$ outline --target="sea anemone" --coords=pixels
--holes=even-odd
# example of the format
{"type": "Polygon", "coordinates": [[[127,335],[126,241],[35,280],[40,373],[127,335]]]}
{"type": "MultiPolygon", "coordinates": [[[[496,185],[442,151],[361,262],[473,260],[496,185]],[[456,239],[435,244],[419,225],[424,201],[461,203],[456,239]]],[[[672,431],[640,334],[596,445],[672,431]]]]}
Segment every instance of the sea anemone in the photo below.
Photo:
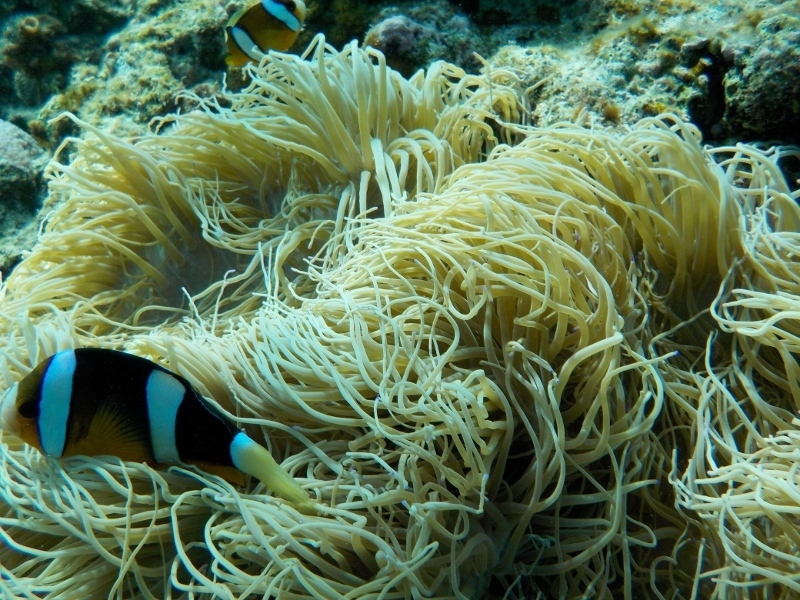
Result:
{"type": "Polygon", "coordinates": [[[0,366],[7,387],[55,350],[76,346],[121,347],[177,371],[262,441],[321,506],[317,514],[301,514],[254,483],[240,490],[202,471],[177,467],[163,471],[106,457],[50,461],[6,435],[0,439],[0,589],[14,597],[173,597],[476,598],[489,594],[618,597],[688,594],[701,585],[733,597],[748,586],[797,585],[797,490],[790,457],[800,451],[797,316],[800,312],[800,211],[771,155],[749,147],[702,149],[697,129],[669,115],[644,120],[625,135],[564,124],[541,130],[525,125],[525,95],[512,73],[494,70],[477,77],[441,62],[407,80],[387,67],[381,53],[351,44],[338,53],[318,37],[302,57],[272,53],[250,71],[252,84],[228,97],[230,108],[195,98],[199,109],[161,121],[160,132],[129,142],[88,126],[70,164],[50,164],[52,208],[38,244],[2,285],[0,366]]]}

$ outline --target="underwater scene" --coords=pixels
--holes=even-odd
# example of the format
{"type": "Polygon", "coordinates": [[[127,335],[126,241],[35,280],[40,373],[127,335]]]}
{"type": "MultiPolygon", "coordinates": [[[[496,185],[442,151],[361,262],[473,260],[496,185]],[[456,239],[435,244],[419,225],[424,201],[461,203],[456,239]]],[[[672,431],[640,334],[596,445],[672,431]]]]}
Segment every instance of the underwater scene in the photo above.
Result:
{"type": "Polygon", "coordinates": [[[0,600],[315,600],[800,599],[800,7],[795,0],[373,0],[0,0],[0,600]]]}

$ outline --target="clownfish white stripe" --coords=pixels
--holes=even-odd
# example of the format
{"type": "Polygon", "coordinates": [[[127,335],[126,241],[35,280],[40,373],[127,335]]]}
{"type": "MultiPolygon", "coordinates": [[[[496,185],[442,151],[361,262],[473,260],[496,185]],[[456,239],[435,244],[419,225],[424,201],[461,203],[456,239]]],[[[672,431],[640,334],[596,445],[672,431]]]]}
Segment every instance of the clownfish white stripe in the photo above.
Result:
{"type": "Polygon", "coordinates": [[[259,62],[264,55],[258,48],[257,44],[243,28],[236,26],[230,29],[230,34],[238,47],[245,54],[252,60],[259,62]]]}
{"type": "Polygon", "coordinates": [[[155,368],[148,377],[146,387],[146,397],[153,455],[154,459],[159,463],[169,464],[181,462],[176,442],[176,423],[178,410],[183,400],[186,390],[183,384],[170,374],[155,368]]]}
{"type": "Polygon", "coordinates": [[[287,9],[286,6],[274,0],[262,0],[261,3],[264,9],[271,15],[282,22],[291,30],[298,33],[301,29],[301,24],[298,18],[287,9]]]}
{"type": "Polygon", "coordinates": [[[54,457],[61,457],[65,447],[72,392],[73,377],[77,363],[74,351],[70,350],[57,353],[53,357],[42,381],[39,421],[39,432],[42,448],[45,454],[54,457]]]}

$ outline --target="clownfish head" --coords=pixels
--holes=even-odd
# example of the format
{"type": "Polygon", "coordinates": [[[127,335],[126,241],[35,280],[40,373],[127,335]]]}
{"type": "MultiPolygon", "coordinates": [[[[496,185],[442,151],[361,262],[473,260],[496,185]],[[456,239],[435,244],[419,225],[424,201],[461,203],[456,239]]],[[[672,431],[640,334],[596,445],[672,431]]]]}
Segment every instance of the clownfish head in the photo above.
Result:
{"type": "Polygon", "coordinates": [[[49,361],[41,363],[23,379],[7,390],[0,404],[0,428],[16,436],[26,443],[42,450],[38,427],[39,407],[38,392],[42,377],[49,361]]]}
{"type": "Polygon", "coordinates": [[[292,46],[303,27],[306,14],[306,6],[302,0],[262,0],[257,3],[242,9],[231,17],[225,29],[226,44],[228,51],[226,62],[232,66],[242,66],[249,62],[258,62],[269,50],[286,51],[292,46]]]}

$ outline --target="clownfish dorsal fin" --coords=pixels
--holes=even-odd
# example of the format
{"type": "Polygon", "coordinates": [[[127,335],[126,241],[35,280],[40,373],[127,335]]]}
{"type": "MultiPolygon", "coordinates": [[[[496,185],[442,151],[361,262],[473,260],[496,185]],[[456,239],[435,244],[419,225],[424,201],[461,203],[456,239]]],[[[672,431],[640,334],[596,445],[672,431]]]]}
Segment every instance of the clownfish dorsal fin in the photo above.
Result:
{"type": "Polygon", "coordinates": [[[236,468],[259,479],[266,487],[270,489],[278,496],[288,501],[301,510],[309,510],[313,505],[306,491],[276,462],[267,449],[255,442],[244,433],[238,433],[231,444],[230,454],[236,468]]]}
{"type": "Polygon", "coordinates": [[[150,450],[146,424],[134,422],[127,413],[124,403],[111,395],[100,404],[88,423],[78,428],[76,439],[69,438],[63,456],[80,455],[113,455],[128,461],[153,463],[153,458],[150,450]]]}

